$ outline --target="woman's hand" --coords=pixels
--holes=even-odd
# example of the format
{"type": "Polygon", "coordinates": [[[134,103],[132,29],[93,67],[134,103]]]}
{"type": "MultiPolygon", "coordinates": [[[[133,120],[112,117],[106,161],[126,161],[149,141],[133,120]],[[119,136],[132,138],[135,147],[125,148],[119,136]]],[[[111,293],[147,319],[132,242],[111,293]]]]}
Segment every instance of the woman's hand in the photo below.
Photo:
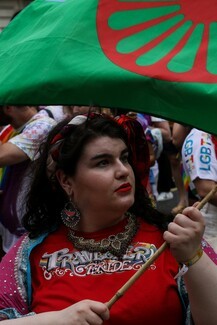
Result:
{"type": "Polygon", "coordinates": [[[109,319],[109,310],[105,304],[91,300],[83,300],[79,302],[72,305],[71,306],[59,311],[54,311],[41,313],[30,316],[2,321],[2,325],[4,323],[8,325],[30,325],[28,324],[35,325],[54,325],[52,324],[61,325],[99,325],[103,324],[103,321],[109,319]]]}
{"type": "Polygon", "coordinates": [[[183,210],[182,214],[177,214],[173,221],[168,225],[168,230],[164,232],[164,238],[167,243],[170,244],[170,248],[173,255],[179,263],[185,262],[193,258],[196,254],[199,248],[200,248],[201,242],[205,227],[205,221],[200,211],[194,207],[188,207],[183,210]]]}
{"type": "Polygon", "coordinates": [[[109,319],[109,310],[106,305],[100,302],[98,302],[90,300],[83,300],[69,307],[58,312],[57,312],[56,316],[61,319],[61,323],[59,324],[72,325],[98,325],[103,324],[103,321],[109,319]]]}

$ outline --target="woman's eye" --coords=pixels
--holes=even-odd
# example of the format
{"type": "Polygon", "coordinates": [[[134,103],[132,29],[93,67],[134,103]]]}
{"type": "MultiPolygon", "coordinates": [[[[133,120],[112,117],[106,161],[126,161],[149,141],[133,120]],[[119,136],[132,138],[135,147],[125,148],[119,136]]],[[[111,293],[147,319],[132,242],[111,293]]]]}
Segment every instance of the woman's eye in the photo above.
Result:
{"type": "Polygon", "coordinates": [[[101,160],[103,161],[99,161],[97,164],[97,166],[102,167],[103,167],[107,166],[109,162],[107,161],[109,160],[101,160]]]}
{"type": "Polygon", "coordinates": [[[128,163],[129,161],[129,156],[127,155],[125,155],[121,157],[121,161],[124,163],[128,163]]]}

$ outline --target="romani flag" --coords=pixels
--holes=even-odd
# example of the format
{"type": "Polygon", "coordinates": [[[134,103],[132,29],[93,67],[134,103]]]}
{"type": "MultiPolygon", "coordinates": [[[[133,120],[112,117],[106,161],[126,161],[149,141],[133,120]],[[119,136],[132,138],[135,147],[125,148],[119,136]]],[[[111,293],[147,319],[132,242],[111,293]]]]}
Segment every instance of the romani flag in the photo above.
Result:
{"type": "Polygon", "coordinates": [[[105,0],[35,0],[22,11],[5,29],[0,36],[0,104],[29,105],[95,105],[143,112],[200,128],[211,133],[217,134],[216,118],[217,106],[217,0],[105,0]]]}

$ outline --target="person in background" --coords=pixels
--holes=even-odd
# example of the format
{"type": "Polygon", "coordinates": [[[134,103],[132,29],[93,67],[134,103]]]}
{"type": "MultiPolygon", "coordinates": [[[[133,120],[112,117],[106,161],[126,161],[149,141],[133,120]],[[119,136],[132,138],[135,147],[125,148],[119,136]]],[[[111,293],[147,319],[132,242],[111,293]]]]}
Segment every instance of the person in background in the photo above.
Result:
{"type": "MultiPolygon", "coordinates": [[[[142,114],[137,112],[129,112],[125,115],[139,122],[143,129],[143,133],[144,133],[148,144],[150,159],[150,167],[154,165],[157,157],[158,146],[158,142],[154,137],[153,132],[153,128],[150,128],[151,118],[149,115],[142,114]]],[[[161,140],[162,140],[161,130],[160,132],[161,140]]]]}
{"type": "Polygon", "coordinates": [[[65,119],[69,118],[73,115],[69,114],[66,114],[64,110],[63,106],[59,105],[57,106],[40,106],[39,109],[40,112],[44,113],[45,116],[50,116],[48,117],[52,118],[58,123],[65,119]]]}
{"type": "Polygon", "coordinates": [[[42,141],[44,141],[48,133],[56,123],[54,120],[48,117],[44,116],[37,112],[37,107],[27,106],[0,106],[0,122],[4,127],[0,135],[0,188],[1,192],[0,197],[0,235],[2,239],[2,254],[8,251],[22,234],[23,234],[24,230],[20,222],[25,210],[25,203],[24,199],[25,193],[28,187],[29,179],[28,173],[30,164],[36,158],[39,147],[42,141]]]}
{"type": "Polygon", "coordinates": [[[192,190],[194,191],[191,190],[189,185],[190,183],[190,179],[189,175],[187,175],[183,167],[182,157],[181,150],[182,152],[182,147],[185,140],[185,139],[191,130],[192,128],[191,126],[185,125],[178,123],[174,123],[173,126],[173,134],[172,141],[174,145],[180,153],[181,165],[181,172],[184,185],[186,192],[187,190],[188,196],[188,201],[190,206],[194,204],[198,199],[194,192],[196,191],[192,190]]]}
{"type": "MultiPolygon", "coordinates": [[[[194,128],[190,130],[190,131],[184,141],[182,148],[182,155],[183,167],[187,176],[190,178],[190,188],[192,192],[196,195],[198,199],[204,198],[217,184],[217,149],[215,137],[208,133],[204,131],[194,128]]],[[[205,218],[206,222],[206,229],[204,234],[204,238],[210,243],[213,248],[217,251],[217,194],[215,194],[213,198],[203,207],[202,212],[205,218]]]]}
{"type": "Polygon", "coordinates": [[[164,148],[165,152],[167,155],[171,169],[172,178],[175,185],[177,189],[178,199],[177,205],[172,208],[171,212],[174,216],[188,206],[188,192],[185,187],[184,184],[182,173],[181,162],[181,157],[180,148],[176,147],[173,142],[174,138],[178,137],[176,123],[174,123],[170,122],[170,126],[171,130],[172,138],[168,143],[165,143],[164,148]]]}
{"type": "MultiPolygon", "coordinates": [[[[149,155],[149,165],[148,167],[149,175],[147,181],[146,188],[149,195],[149,196],[155,206],[155,198],[153,194],[151,181],[150,172],[151,169],[149,167],[151,167],[155,165],[157,151],[159,150],[158,142],[154,137],[152,131],[153,133],[153,128],[151,131],[148,126],[149,120],[147,119],[141,114],[134,112],[129,112],[126,114],[119,114],[122,119],[125,115],[127,119],[129,117],[133,120],[134,126],[135,129],[140,130],[140,134],[137,135],[137,138],[141,139],[145,138],[145,140],[147,143],[149,155]]],[[[143,166],[145,172],[147,166],[143,166]]],[[[159,131],[161,138],[161,132],[159,131]]]]}
{"type": "Polygon", "coordinates": [[[70,105],[68,106],[63,106],[63,110],[64,114],[68,117],[73,117],[80,114],[88,114],[90,111],[99,110],[100,108],[86,106],[78,105],[70,105]]]}
{"type": "Polygon", "coordinates": [[[178,123],[173,123],[173,130],[172,137],[172,141],[175,147],[180,151],[186,138],[190,131],[191,131],[192,127],[178,123]]]}
{"type": "Polygon", "coordinates": [[[169,200],[173,198],[173,194],[171,191],[172,185],[173,187],[172,174],[171,169],[170,162],[167,155],[166,148],[168,144],[171,140],[171,132],[169,123],[167,120],[152,116],[151,115],[152,127],[160,131],[162,135],[162,140],[163,146],[161,151],[157,158],[155,165],[151,169],[153,173],[155,181],[155,184],[152,186],[155,187],[155,197],[158,202],[163,201],[169,200]]]}
{"type": "Polygon", "coordinates": [[[130,151],[136,144],[131,145],[130,126],[126,131],[127,123],[116,120],[96,114],[88,115],[77,116],[68,123],[60,123],[50,133],[41,155],[35,166],[35,173],[28,198],[27,211],[23,221],[28,232],[3,259],[0,268],[0,284],[2,288],[0,295],[0,318],[4,324],[36,324],[47,325],[51,324],[110,325],[124,324],[128,325],[161,324],[192,324],[192,318],[195,325],[215,325],[217,321],[217,267],[202,248],[201,243],[204,227],[204,220],[200,211],[193,207],[187,208],[168,224],[168,220],[152,206],[140,178],[140,169],[150,157],[142,153],[145,148],[144,142],[139,143],[140,150],[130,151]],[[154,253],[165,240],[168,244],[167,248],[150,268],[109,311],[107,303],[122,286],[154,253]],[[187,313],[183,303],[188,301],[180,297],[179,284],[183,274],[191,306],[191,314],[187,313]],[[188,272],[184,273],[179,272],[179,264],[185,265],[180,269],[188,272]]]}
{"type": "Polygon", "coordinates": [[[151,165],[150,171],[150,175],[151,191],[155,201],[160,201],[169,200],[173,198],[173,194],[170,190],[172,186],[172,180],[171,167],[167,155],[164,150],[166,144],[171,141],[171,132],[169,122],[163,119],[153,116],[136,112],[129,112],[128,115],[133,116],[140,122],[146,135],[150,139],[149,143],[150,153],[152,148],[154,153],[151,165]]]}
{"type": "Polygon", "coordinates": [[[64,113],[70,117],[73,117],[80,114],[88,114],[91,110],[91,112],[95,112],[108,115],[111,116],[115,116],[120,114],[117,114],[117,111],[118,110],[105,107],[91,106],[92,107],[86,106],[80,106],[72,105],[70,106],[64,106],[63,109],[64,113]]]}

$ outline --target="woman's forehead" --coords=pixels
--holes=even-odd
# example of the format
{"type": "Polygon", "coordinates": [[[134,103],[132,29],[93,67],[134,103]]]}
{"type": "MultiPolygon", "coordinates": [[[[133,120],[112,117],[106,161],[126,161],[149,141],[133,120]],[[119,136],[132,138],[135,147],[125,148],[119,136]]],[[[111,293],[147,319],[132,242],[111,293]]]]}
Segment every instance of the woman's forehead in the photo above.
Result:
{"type": "Polygon", "coordinates": [[[87,155],[94,155],[100,153],[108,153],[113,154],[111,153],[121,152],[127,148],[127,147],[123,140],[119,138],[112,138],[107,136],[103,136],[94,139],[89,142],[88,143],[85,147],[84,150],[84,154],[87,155]]]}

